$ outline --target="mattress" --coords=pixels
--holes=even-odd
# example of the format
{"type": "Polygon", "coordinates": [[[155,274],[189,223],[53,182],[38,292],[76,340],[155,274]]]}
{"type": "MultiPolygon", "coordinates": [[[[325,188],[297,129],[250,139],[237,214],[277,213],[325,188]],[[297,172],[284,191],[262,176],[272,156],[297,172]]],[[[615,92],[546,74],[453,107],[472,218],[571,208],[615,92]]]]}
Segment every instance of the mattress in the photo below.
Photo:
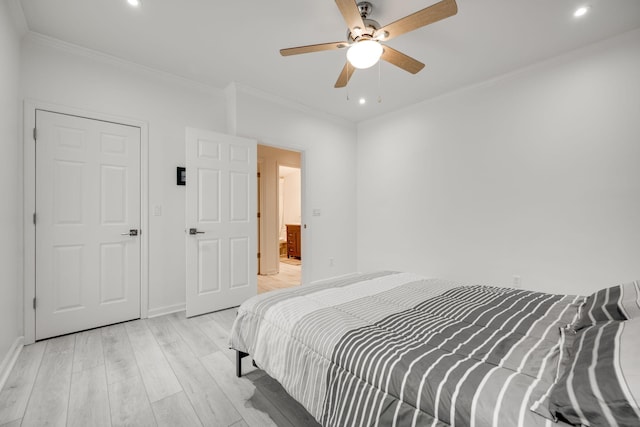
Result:
{"type": "Polygon", "coordinates": [[[230,348],[250,354],[258,366],[275,379],[324,426],[412,426],[530,426],[563,425],[530,410],[531,406],[548,392],[558,374],[561,343],[560,329],[575,320],[582,298],[490,286],[465,285],[398,272],[378,272],[325,283],[261,294],[240,305],[230,338],[230,348]]]}

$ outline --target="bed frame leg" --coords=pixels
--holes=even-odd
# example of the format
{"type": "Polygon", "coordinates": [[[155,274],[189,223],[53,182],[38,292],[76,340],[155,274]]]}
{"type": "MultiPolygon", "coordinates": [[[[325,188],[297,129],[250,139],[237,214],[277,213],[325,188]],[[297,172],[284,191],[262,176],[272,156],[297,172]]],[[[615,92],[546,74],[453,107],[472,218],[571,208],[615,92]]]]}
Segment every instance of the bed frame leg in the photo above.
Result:
{"type": "Polygon", "coordinates": [[[241,378],[242,374],[242,359],[248,356],[249,356],[249,354],[236,350],[236,376],[241,378]]]}

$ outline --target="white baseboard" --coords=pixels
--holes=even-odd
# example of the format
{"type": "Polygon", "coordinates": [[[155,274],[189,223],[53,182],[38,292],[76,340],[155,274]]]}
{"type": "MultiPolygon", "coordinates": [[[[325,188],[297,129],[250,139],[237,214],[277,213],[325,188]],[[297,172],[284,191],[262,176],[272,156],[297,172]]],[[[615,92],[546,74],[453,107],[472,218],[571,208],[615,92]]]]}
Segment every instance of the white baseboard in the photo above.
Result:
{"type": "Polygon", "coordinates": [[[16,339],[6,355],[0,365],[0,390],[3,388],[13,368],[22,349],[24,345],[24,338],[25,337],[21,336],[16,339]]]}
{"type": "Polygon", "coordinates": [[[148,318],[156,317],[181,311],[185,311],[186,307],[186,303],[180,303],[182,304],[177,304],[169,306],[154,308],[148,310],[148,318]]]}

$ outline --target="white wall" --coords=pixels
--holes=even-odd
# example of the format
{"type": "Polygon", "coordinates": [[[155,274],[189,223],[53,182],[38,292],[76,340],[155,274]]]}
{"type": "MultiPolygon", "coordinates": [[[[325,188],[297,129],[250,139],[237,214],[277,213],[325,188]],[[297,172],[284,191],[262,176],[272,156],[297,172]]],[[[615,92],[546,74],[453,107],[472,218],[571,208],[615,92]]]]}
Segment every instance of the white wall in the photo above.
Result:
{"type": "Polygon", "coordinates": [[[469,88],[358,125],[358,266],[360,270],[396,269],[467,282],[510,286],[514,275],[522,276],[522,287],[548,291],[586,294],[596,289],[640,277],[640,31],[636,31],[478,86],[469,88]]]}
{"type": "Polygon", "coordinates": [[[185,81],[107,58],[90,52],[52,42],[32,35],[23,43],[22,68],[24,93],[27,98],[92,111],[131,118],[147,122],[149,127],[149,202],[150,206],[149,231],[149,302],[150,314],[179,307],[185,303],[185,187],[175,185],[175,166],[185,166],[185,126],[226,132],[226,101],[223,92],[200,87],[185,81]],[[155,205],[162,208],[162,216],[152,216],[155,205]]]}
{"type": "Polygon", "coordinates": [[[307,205],[322,209],[322,214],[307,221],[310,227],[305,241],[314,257],[314,262],[305,265],[304,274],[308,281],[354,272],[356,263],[355,190],[356,129],[354,125],[329,117],[324,117],[248,92],[214,90],[58,42],[31,34],[23,41],[21,62],[23,95],[28,99],[145,121],[149,124],[149,209],[151,214],[156,206],[162,206],[162,216],[150,216],[150,272],[149,306],[151,314],[181,307],[185,300],[185,261],[184,244],[185,198],[184,187],[175,186],[175,167],[185,163],[184,133],[187,126],[253,137],[261,143],[305,152],[307,205]],[[321,237],[314,242],[311,229],[321,237]],[[329,258],[334,258],[334,266],[329,266],[329,258]]]}
{"type": "Polygon", "coordinates": [[[21,185],[21,153],[19,113],[20,109],[19,94],[20,81],[19,64],[20,40],[9,11],[8,2],[0,2],[0,153],[0,179],[1,185],[0,202],[0,377],[2,377],[3,362],[12,346],[22,334],[22,299],[21,272],[22,264],[21,185]]]}
{"type": "Polygon", "coordinates": [[[245,88],[238,88],[233,103],[236,114],[230,121],[235,124],[237,135],[258,139],[258,143],[302,152],[303,212],[302,223],[309,227],[303,230],[302,245],[304,263],[303,272],[303,283],[351,273],[356,270],[356,126],[332,117],[320,116],[293,105],[245,88]],[[312,216],[312,209],[320,209],[320,216],[312,216]],[[331,257],[335,261],[330,265],[331,257]]]}

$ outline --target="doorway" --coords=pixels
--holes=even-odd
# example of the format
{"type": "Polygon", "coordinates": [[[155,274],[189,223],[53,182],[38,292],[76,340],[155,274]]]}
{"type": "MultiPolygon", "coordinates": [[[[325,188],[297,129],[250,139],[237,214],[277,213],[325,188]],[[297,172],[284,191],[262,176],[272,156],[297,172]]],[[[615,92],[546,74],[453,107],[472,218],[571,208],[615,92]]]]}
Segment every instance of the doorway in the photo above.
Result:
{"type": "Polygon", "coordinates": [[[259,258],[258,293],[297,286],[301,284],[304,255],[302,237],[302,182],[301,153],[262,145],[258,145],[258,160],[260,171],[258,179],[259,227],[259,258]]]}

